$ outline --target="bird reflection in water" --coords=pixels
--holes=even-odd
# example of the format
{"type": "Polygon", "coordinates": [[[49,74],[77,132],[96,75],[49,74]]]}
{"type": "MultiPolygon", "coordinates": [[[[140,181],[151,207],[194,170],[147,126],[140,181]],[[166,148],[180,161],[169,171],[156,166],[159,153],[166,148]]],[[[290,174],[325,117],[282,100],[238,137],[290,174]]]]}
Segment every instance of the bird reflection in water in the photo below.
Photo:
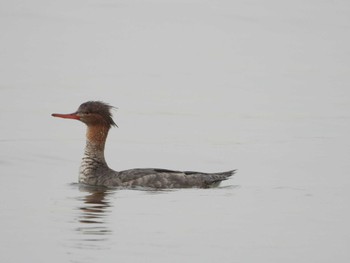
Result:
{"type": "Polygon", "coordinates": [[[84,235],[83,241],[84,245],[80,243],[80,247],[103,248],[95,242],[105,241],[109,239],[106,237],[112,233],[108,226],[108,215],[110,212],[109,208],[111,207],[110,203],[106,197],[112,193],[111,191],[104,188],[99,188],[83,186],[79,186],[79,190],[87,194],[79,199],[83,202],[79,208],[80,212],[78,216],[79,227],[76,228],[76,231],[80,234],[84,235]],[[90,241],[89,243],[85,242],[85,241],[90,241]]]}

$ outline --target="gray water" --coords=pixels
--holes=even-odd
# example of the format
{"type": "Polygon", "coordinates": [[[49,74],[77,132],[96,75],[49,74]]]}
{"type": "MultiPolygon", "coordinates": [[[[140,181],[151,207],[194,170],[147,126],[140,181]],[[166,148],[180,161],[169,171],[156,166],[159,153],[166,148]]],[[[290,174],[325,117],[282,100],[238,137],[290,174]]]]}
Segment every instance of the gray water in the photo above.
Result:
{"type": "Polygon", "coordinates": [[[14,1],[5,0],[0,3],[0,126],[0,214],[0,262],[299,262],[348,262],[350,258],[349,195],[350,70],[350,4],[346,1],[196,1],[152,0],[138,1],[14,1]],[[128,190],[109,190],[85,188],[77,184],[78,169],[83,151],[85,126],[76,121],[51,118],[52,112],[71,113],[86,100],[103,100],[117,107],[115,118],[119,128],[111,130],[107,143],[106,156],[109,165],[116,170],[141,167],[154,167],[212,172],[238,169],[237,174],[218,188],[162,191],[128,190]]]}

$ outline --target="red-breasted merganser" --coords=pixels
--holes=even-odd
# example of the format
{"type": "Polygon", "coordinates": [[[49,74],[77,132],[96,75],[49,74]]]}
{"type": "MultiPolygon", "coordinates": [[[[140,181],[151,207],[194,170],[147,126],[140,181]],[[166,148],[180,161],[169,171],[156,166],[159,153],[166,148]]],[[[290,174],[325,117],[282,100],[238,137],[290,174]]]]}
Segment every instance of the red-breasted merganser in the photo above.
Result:
{"type": "Polygon", "coordinates": [[[77,111],[70,114],[52,114],[53,117],[57,117],[71,119],[79,120],[87,125],[86,142],[85,150],[80,168],[79,177],[79,182],[87,185],[111,187],[124,187],[128,188],[137,187],[162,188],[189,188],[193,187],[206,188],[219,185],[220,182],[227,179],[235,173],[235,170],[218,173],[207,173],[188,171],[176,171],[164,169],[151,168],[141,169],[133,169],[122,171],[115,171],[109,168],[105,160],[104,153],[105,144],[108,133],[111,127],[116,126],[113,120],[111,111],[113,107],[103,102],[97,101],[89,101],[80,105],[77,111]]]}

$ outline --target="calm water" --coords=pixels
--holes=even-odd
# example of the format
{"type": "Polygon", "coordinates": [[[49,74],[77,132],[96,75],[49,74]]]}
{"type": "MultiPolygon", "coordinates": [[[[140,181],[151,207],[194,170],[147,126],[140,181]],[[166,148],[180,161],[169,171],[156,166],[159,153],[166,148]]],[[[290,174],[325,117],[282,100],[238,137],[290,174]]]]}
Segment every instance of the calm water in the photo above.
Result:
{"type": "Polygon", "coordinates": [[[350,110],[349,4],[337,2],[292,1],[283,4],[272,1],[234,1],[189,1],[182,3],[175,1],[66,1],[52,2],[35,0],[29,2],[1,1],[0,124],[0,212],[0,262],[215,262],[348,262],[350,258],[349,202],[350,110]],[[106,101],[117,107],[115,118],[119,128],[111,130],[107,143],[106,156],[109,165],[116,170],[140,167],[155,167],[213,172],[238,169],[238,173],[218,188],[161,191],[125,190],[107,190],[82,187],[77,183],[78,169],[83,151],[85,127],[79,122],[51,118],[51,112],[71,113],[83,102],[90,99],[106,101]]]}

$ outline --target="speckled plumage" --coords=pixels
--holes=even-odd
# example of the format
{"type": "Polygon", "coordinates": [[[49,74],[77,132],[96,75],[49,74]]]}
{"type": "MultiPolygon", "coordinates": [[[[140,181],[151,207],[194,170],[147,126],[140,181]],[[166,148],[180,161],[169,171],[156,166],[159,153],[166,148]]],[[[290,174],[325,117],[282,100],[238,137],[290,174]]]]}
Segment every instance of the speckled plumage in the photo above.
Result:
{"type": "Polygon", "coordinates": [[[52,114],[52,116],[57,117],[75,119],[82,121],[87,125],[87,139],[84,154],[80,168],[79,177],[79,182],[84,184],[97,186],[134,188],[135,187],[145,187],[162,189],[163,188],[189,188],[193,187],[206,188],[216,186],[222,181],[227,179],[235,173],[235,170],[219,173],[207,173],[187,171],[177,171],[154,168],[141,168],[122,171],[115,171],[109,168],[104,157],[104,149],[106,140],[109,130],[112,126],[116,126],[112,118],[111,109],[112,107],[105,103],[97,101],[91,101],[82,104],[75,113],[69,114],[52,114]]]}

